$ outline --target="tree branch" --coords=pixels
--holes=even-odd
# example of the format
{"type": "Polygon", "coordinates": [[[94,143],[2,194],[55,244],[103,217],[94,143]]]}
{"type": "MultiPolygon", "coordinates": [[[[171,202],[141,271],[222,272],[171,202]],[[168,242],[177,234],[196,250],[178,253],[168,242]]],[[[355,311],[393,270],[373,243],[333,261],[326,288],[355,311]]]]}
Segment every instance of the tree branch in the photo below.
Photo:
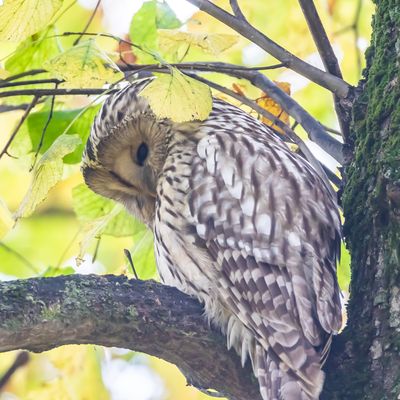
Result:
{"type": "MultiPolygon", "coordinates": [[[[342,79],[342,73],[337,59],[320,18],[314,3],[312,0],[299,0],[299,2],[313,38],[327,73],[328,72],[342,79]]],[[[342,136],[346,138],[349,136],[350,128],[350,109],[342,105],[338,96],[334,94],[334,99],[335,109],[342,132],[342,136]]]]}
{"type": "Polygon", "coordinates": [[[107,89],[103,89],[101,88],[97,89],[89,88],[84,88],[82,89],[28,89],[8,91],[4,92],[0,92],[0,98],[4,98],[8,97],[30,95],[40,97],[46,96],[61,95],[93,95],[110,94],[115,91],[107,91],[107,89]]]}
{"type": "Polygon", "coordinates": [[[261,400],[257,383],[252,374],[249,362],[243,370],[239,358],[233,351],[227,351],[224,337],[208,326],[203,315],[203,309],[197,301],[173,288],[150,281],[129,280],[123,276],[70,275],[51,278],[37,278],[0,283],[0,352],[21,349],[39,352],[67,344],[94,344],[112,347],[120,347],[142,352],[162,358],[177,365],[186,376],[190,384],[203,389],[213,388],[231,400],[261,400]]]}
{"type": "Polygon", "coordinates": [[[247,22],[234,16],[207,0],[186,0],[190,3],[196,6],[201,10],[212,16],[226,25],[233,29],[252,42],[256,44],[291,69],[339,96],[341,98],[346,98],[349,94],[351,87],[347,82],[327,72],[325,72],[305,62],[288,51],[273,41],[247,22]]]}
{"type": "MultiPolygon", "coordinates": [[[[212,67],[214,71],[223,73],[238,78],[247,80],[266,93],[276,102],[306,130],[311,140],[317,144],[340,163],[343,164],[345,160],[343,154],[343,147],[340,142],[325,132],[321,124],[314,118],[293,99],[283,91],[275,84],[264,75],[256,70],[252,69],[235,68],[236,66],[232,64],[220,63],[216,63],[206,70],[210,71],[212,67]]],[[[189,73],[196,69],[202,70],[204,65],[198,65],[190,64],[190,69],[184,64],[174,64],[183,72],[189,73]]],[[[141,66],[150,71],[161,71],[168,72],[169,70],[167,65],[154,64],[152,65],[141,66]]],[[[131,68],[134,70],[138,67],[134,65],[127,65],[127,68],[131,68]]]]}

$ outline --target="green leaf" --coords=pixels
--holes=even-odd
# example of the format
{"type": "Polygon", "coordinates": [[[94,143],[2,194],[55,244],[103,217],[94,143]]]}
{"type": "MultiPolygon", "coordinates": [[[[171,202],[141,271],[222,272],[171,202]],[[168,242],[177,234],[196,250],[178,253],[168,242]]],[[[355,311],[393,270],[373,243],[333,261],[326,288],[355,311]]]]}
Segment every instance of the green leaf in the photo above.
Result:
{"type": "Polygon", "coordinates": [[[201,121],[207,119],[212,109],[212,98],[210,88],[206,85],[193,79],[188,76],[183,74],[175,68],[171,68],[171,74],[166,74],[158,77],[154,80],[142,90],[141,95],[147,98],[154,113],[160,118],[169,118],[176,122],[183,122],[197,120],[201,121]]]}
{"type": "MultiPolygon", "coordinates": [[[[173,29],[178,28],[182,25],[180,21],[176,16],[174,12],[167,3],[161,3],[155,0],[145,2],[132,19],[129,32],[132,43],[141,47],[145,51],[156,52],[158,48],[157,37],[157,29],[173,29]]],[[[149,61],[153,62],[155,57],[136,49],[134,53],[138,55],[142,62],[149,61]]]]}
{"type": "Polygon", "coordinates": [[[96,88],[101,87],[106,83],[112,83],[123,77],[116,64],[98,47],[93,39],[79,43],[55,57],[45,62],[44,67],[46,69],[56,77],[66,81],[62,87],[81,88],[96,88]]]}
{"type": "Polygon", "coordinates": [[[52,145],[43,156],[38,163],[34,171],[32,183],[14,216],[15,220],[21,217],[27,217],[33,213],[37,206],[39,204],[45,199],[50,189],[54,186],[61,180],[63,171],[63,162],[62,160],[65,155],[73,152],[78,145],[81,144],[81,140],[78,135],[67,135],[65,134],[58,137],[52,145]]]}
{"type": "Polygon", "coordinates": [[[118,237],[123,236],[128,236],[133,235],[145,229],[144,225],[132,217],[122,206],[118,205],[113,201],[105,198],[95,193],[84,184],[80,184],[73,189],[72,194],[74,210],[79,220],[85,224],[94,223],[100,230],[96,230],[96,234],[105,234],[118,237]],[[112,214],[112,218],[108,217],[112,214]]]}
{"type": "MultiPolygon", "coordinates": [[[[52,144],[60,135],[64,133],[69,135],[76,134],[81,138],[81,144],[76,147],[75,151],[65,156],[63,161],[67,164],[74,164],[80,162],[85,144],[89,136],[92,123],[101,105],[87,108],[82,114],[83,109],[69,110],[57,110],[53,112],[52,118],[46,130],[41,149],[40,154],[46,152],[52,144]]],[[[50,110],[49,107],[41,111],[30,114],[22,130],[18,134],[18,143],[21,139],[21,135],[29,135],[31,145],[28,151],[36,152],[39,145],[43,130],[47,122],[50,110]]],[[[13,151],[14,147],[9,150],[13,151]]]]}
{"type": "Polygon", "coordinates": [[[130,37],[133,43],[142,47],[145,49],[156,50],[157,32],[156,16],[157,10],[157,2],[153,0],[153,1],[144,2],[141,8],[134,15],[131,22],[130,29],[130,37]]]}
{"type": "MultiPolygon", "coordinates": [[[[5,69],[12,74],[17,74],[34,69],[42,69],[44,62],[61,53],[61,46],[58,38],[54,37],[55,33],[54,28],[50,28],[42,32],[28,38],[18,45],[17,49],[15,51],[5,62],[5,69]]],[[[41,73],[40,78],[45,77],[41,73]]],[[[26,77],[22,79],[26,80],[26,77]]]]}
{"type": "MultiPolygon", "coordinates": [[[[61,53],[61,47],[58,38],[52,37],[55,33],[54,27],[51,27],[26,39],[20,44],[12,55],[8,57],[5,63],[5,68],[10,75],[14,75],[31,70],[38,69],[43,69],[43,65],[45,61],[61,53]]],[[[28,103],[32,101],[32,96],[14,96],[2,99],[2,103],[11,104],[15,104],[28,103]]],[[[23,77],[14,81],[16,82],[21,81],[52,78],[51,74],[44,72],[39,75],[31,77],[23,77]]],[[[54,83],[44,83],[42,84],[35,84],[34,89],[54,89],[54,83]]],[[[24,85],[17,88],[19,90],[32,89],[34,85],[24,85]]]]}
{"type": "Polygon", "coordinates": [[[55,13],[62,7],[63,0],[5,0],[3,4],[0,8],[0,40],[17,41],[21,41],[45,28],[50,22],[55,13]]]}
{"type": "Polygon", "coordinates": [[[135,245],[132,250],[131,254],[134,266],[139,278],[145,280],[150,279],[154,279],[157,277],[157,273],[155,257],[154,252],[154,243],[153,236],[150,230],[146,230],[141,232],[134,236],[135,245]]]}
{"type": "Polygon", "coordinates": [[[156,12],[156,25],[157,29],[176,29],[182,26],[181,22],[176,16],[175,12],[171,8],[168,3],[163,2],[161,3],[158,2],[156,12]]]}

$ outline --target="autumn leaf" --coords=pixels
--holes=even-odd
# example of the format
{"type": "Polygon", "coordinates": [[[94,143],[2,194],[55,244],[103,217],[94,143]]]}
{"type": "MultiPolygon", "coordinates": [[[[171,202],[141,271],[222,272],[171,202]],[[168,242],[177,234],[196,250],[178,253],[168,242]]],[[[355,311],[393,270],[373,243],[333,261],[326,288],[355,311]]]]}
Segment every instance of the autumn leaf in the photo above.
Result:
{"type": "Polygon", "coordinates": [[[96,44],[94,40],[87,40],[69,49],[44,63],[44,67],[56,77],[66,81],[63,87],[84,88],[92,88],[101,87],[106,83],[114,82],[123,76],[116,65],[96,44]]]}
{"type": "Polygon", "coordinates": [[[171,68],[171,73],[160,76],[154,80],[142,90],[141,95],[148,99],[151,108],[158,118],[169,118],[175,122],[183,122],[197,120],[205,120],[210,114],[212,107],[212,98],[210,88],[206,85],[182,73],[175,68],[171,68]]]}
{"type": "Polygon", "coordinates": [[[193,46],[202,49],[205,53],[217,56],[237,43],[238,39],[238,35],[207,33],[192,33],[175,30],[159,29],[158,32],[158,38],[160,50],[164,53],[170,55],[181,53],[186,53],[189,48],[193,46]]]}
{"type": "Polygon", "coordinates": [[[68,154],[73,152],[77,146],[82,142],[78,135],[71,135],[63,134],[56,139],[52,145],[43,156],[38,163],[34,171],[33,178],[29,189],[21,203],[21,204],[14,216],[15,220],[21,217],[27,217],[32,214],[36,208],[46,197],[50,189],[54,186],[61,180],[63,171],[63,157],[68,154]]]}
{"type": "MultiPolygon", "coordinates": [[[[255,101],[261,107],[278,118],[285,124],[289,124],[289,115],[283,110],[279,104],[275,102],[272,98],[267,95],[269,94],[262,93],[262,96],[255,101]]],[[[273,121],[263,116],[261,117],[262,122],[276,130],[282,133],[284,133],[279,127],[273,124],[273,121]]],[[[290,84],[286,82],[276,82],[274,83],[286,93],[290,95],[290,84]]]]}
{"type": "Polygon", "coordinates": [[[16,42],[23,40],[45,28],[50,22],[55,13],[61,8],[63,1],[61,0],[4,0],[4,4],[0,6],[0,40],[4,40],[16,42]]]}

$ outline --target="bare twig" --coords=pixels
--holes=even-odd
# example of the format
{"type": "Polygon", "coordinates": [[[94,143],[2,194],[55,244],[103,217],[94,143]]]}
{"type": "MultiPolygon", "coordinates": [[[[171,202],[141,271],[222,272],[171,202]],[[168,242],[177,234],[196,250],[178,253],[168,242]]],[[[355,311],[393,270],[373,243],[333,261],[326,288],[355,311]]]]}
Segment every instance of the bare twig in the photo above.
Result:
{"type": "Polygon", "coordinates": [[[43,84],[58,84],[63,82],[64,81],[53,78],[49,78],[51,79],[43,79],[33,80],[19,81],[13,82],[15,81],[7,82],[9,81],[1,82],[0,80],[0,89],[13,87],[30,85],[43,84]]]}
{"type": "Polygon", "coordinates": [[[33,272],[37,275],[38,271],[30,261],[17,251],[13,249],[4,243],[2,242],[0,242],[0,247],[2,248],[9,253],[10,253],[24,264],[33,272]]]}
{"type": "Polygon", "coordinates": [[[308,134],[311,140],[317,144],[340,163],[343,164],[344,160],[343,153],[343,147],[341,143],[326,133],[321,124],[317,121],[293,99],[271,81],[264,75],[256,71],[243,71],[241,74],[243,78],[247,79],[254,85],[261,89],[271,97],[275,101],[290,115],[298,122],[301,124],[308,134]]]}
{"type": "Polygon", "coordinates": [[[73,46],[77,45],[84,35],[89,27],[94,18],[95,15],[100,5],[101,1],[102,0],[98,0],[96,5],[91,15],[79,37],[73,42],[73,46]]]}
{"type": "Polygon", "coordinates": [[[350,25],[343,28],[336,32],[336,36],[337,35],[341,34],[350,30],[352,30],[354,34],[354,43],[357,60],[358,73],[361,75],[361,55],[358,47],[359,29],[359,22],[361,14],[363,0],[357,0],[356,10],[355,13],[353,21],[350,25]]]}
{"type": "Polygon", "coordinates": [[[319,16],[314,3],[313,0],[299,0],[299,2],[313,38],[326,70],[328,72],[338,77],[342,78],[342,74],[338,62],[319,16]]]}
{"type": "MultiPolygon", "coordinates": [[[[35,153],[34,160],[30,169],[31,172],[35,167],[38,155],[42,147],[46,132],[52,118],[54,109],[55,99],[56,95],[53,95],[51,101],[49,114],[46,122],[41,134],[38,146],[35,153]]],[[[57,89],[58,85],[58,83],[55,84],[55,89],[57,89]]]]}
{"type": "Polygon", "coordinates": [[[3,92],[0,92],[0,98],[10,97],[17,96],[28,95],[40,97],[46,96],[61,95],[87,95],[85,96],[94,95],[99,95],[105,93],[109,94],[114,91],[108,91],[105,89],[82,88],[84,89],[28,89],[3,92]]]}
{"type": "Polygon", "coordinates": [[[35,69],[33,70],[25,71],[21,73],[10,76],[3,80],[2,82],[5,81],[11,81],[16,80],[22,78],[26,76],[31,76],[47,72],[45,69],[35,69]]]}
{"type": "Polygon", "coordinates": [[[1,393],[2,389],[7,383],[15,372],[20,368],[27,364],[29,360],[29,353],[26,351],[22,351],[17,354],[17,355],[13,363],[10,367],[3,375],[0,379],[0,391],[1,393]]]}
{"type": "MultiPolygon", "coordinates": [[[[18,110],[26,110],[29,106],[28,102],[23,104],[15,105],[0,105],[0,113],[10,112],[18,110]]],[[[39,101],[38,104],[42,102],[43,101],[39,101]]]]}
{"type": "Polygon", "coordinates": [[[39,97],[35,93],[32,101],[25,111],[19,122],[12,133],[11,134],[6,144],[0,153],[0,157],[1,159],[3,155],[7,153],[8,149],[15,137],[23,123],[26,119],[31,111],[39,101],[39,97]]]}
{"type": "MultiPolygon", "coordinates": [[[[285,67],[285,65],[281,63],[268,66],[252,67],[248,67],[232,64],[220,62],[183,62],[181,63],[173,63],[168,65],[170,66],[178,68],[182,70],[191,71],[207,71],[214,72],[229,73],[230,75],[240,77],[240,75],[235,75],[234,72],[237,71],[254,71],[269,70],[281,68],[285,67]]],[[[165,70],[167,65],[157,64],[126,64],[120,69],[123,71],[133,71],[137,70],[146,69],[154,71],[158,69],[165,70]]]]}
{"type": "Polygon", "coordinates": [[[245,21],[246,19],[244,15],[241,10],[237,0],[230,0],[230,5],[232,9],[233,13],[237,18],[242,20],[245,21]]]}
{"type": "Polygon", "coordinates": [[[241,20],[234,16],[207,0],[186,0],[196,6],[201,10],[212,16],[262,48],[289,68],[306,77],[312,81],[336,94],[341,98],[347,98],[352,87],[345,81],[327,72],[321,70],[305,62],[288,51],[273,41],[255,28],[246,21],[241,20]]]}
{"type": "MultiPolygon", "coordinates": [[[[342,78],[342,73],[338,62],[319,16],[313,0],[299,0],[300,5],[320,55],[326,71],[338,77],[342,78]]],[[[343,107],[340,102],[340,99],[335,95],[334,97],[335,109],[341,129],[343,137],[349,137],[350,121],[348,113],[343,107]]]]}

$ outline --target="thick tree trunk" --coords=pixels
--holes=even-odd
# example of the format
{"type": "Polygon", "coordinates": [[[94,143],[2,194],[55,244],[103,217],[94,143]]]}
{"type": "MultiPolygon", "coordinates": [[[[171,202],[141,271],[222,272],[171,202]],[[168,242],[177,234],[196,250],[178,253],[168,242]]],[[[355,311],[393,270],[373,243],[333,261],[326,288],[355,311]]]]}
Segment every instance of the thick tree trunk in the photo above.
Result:
{"type": "Polygon", "coordinates": [[[346,219],[344,231],[352,259],[351,298],[348,307],[348,327],[335,341],[331,358],[327,366],[327,379],[323,399],[400,399],[400,201],[400,0],[375,0],[377,8],[373,23],[373,35],[370,47],[366,54],[367,60],[365,79],[360,85],[360,92],[353,109],[352,137],[355,149],[354,160],[346,170],[346,182],[343,198],[344,213],[346,219]]]}

